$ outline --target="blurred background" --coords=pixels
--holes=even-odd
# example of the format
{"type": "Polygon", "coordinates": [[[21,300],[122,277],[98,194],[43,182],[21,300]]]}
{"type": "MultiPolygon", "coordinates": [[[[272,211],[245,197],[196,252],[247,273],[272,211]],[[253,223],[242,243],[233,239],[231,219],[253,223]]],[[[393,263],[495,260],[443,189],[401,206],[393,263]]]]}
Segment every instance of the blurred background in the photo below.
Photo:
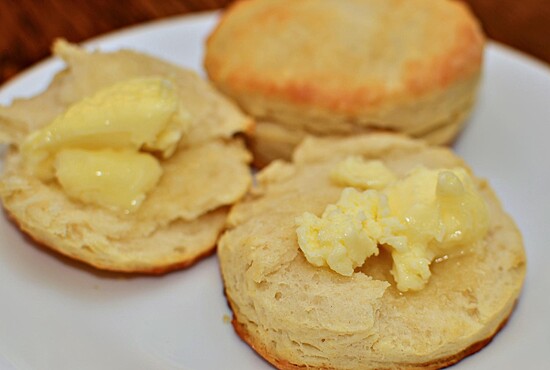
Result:
{"type": "MultiPolygon", "coordinates": [[[[101,0],[89,0],[85,2],[64,0],[0,0],[0,85],[21,71],[49,55],[49,50],[52,40],[61,36],[73,42],[79,42],[110,31],[152,20],[197,12],[220,9],[229,5],[233,0],[129,0],[123,1],[101,0]]],[[[550,65],[550,0],[463,0],[469,4],[481,23],[488,37],[528,54],[550,65]]]]}

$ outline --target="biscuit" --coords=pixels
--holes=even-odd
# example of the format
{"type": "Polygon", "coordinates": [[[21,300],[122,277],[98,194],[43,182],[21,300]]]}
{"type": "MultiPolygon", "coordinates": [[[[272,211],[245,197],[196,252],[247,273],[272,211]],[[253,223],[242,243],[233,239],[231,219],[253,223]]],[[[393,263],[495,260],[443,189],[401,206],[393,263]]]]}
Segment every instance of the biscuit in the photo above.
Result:
{"type": "Polygon", "coordinates": [[[228,218],[229,228],[219,241],[218,252],[227,299],[233,312],[233,325],[239,336],[261,355],[278,368],[347,369],[368,368],[387,369],[434,369],[450,365],[479,350],[501,329],[512,311],[520,293],[525,274],[526,262],[522,238],[514,222],[506,213],[487,182],[474,177],[475,185],[487,203],[490,217],[489,230],[479,249],[432,264],[432,276],[424,289],[414,292],[399,292],[390,272],[392,261],[388,252],[383,250],[364,265],[350,277],[342,276],[324,267],[316,267],[307,262],[297,243],[295,218],[307,211],[320,216],[327,204],[335,203],[343,189],[329,180],[329,173],[336,163],[350,155],[359,155],[366,159],[379,159],[395,172],[402,175],[419,164],[432,168],[452,168],[458,166],[470,171],[463,161],[446,148],[433,146],[395,134],[378,133],[342,139],[308,138],[298,147],[291,163],[276,161],[258,173],[258,186],[252,194],[233,207],[228,218]]]}
{"type": "MultiPolygon", "coordinates": [[[[421,138],[435,144],[450,143],[457,135],[474,104],[481,71],[484,38],[478,23],[464,3],[458,1],[422,0],[405,1],[391,0],[315,0],[293,1],[246,0],[237,2],[223,14],[219,23],[207,40],[204,65],[209,77],[218,88],[237,102],[248,113],[255,117],[261,128],[263,121],[278,125],[298,140],[303,133],[322,136],[347,135],[375,131],[394,131],[421,138]]],[[[291,149],[286,149],[288,141],[279,146],[279,135],[259,135],[252,137],[255,154],[265,159],[290,158],[291,149]]]]}
{"type": "Polygon", "coordinates": [[[0,179],[0,195],[6,212],[22,230],[39,243],[71,258],[79,260],[101,269],[126,272],[161,273],[192,264],[201,257],[213,252],[218,237],[223,229],[229,206],[245,194],[251,183],[249,164],[251,158],[242,141],[234,135],[252,128],[253,122],[213,88],[194,73],[146,55],[124,50],[112,53],[88,52],[60,40],[53,49],[67,64],[66,69],[57,74],[46,92],[29,99],[15,100],[10,107],[0,107],[0,138],[11,145],[6,156],[3,173],[0,179]],[[24,170],[19,146],[28,134],[46,125],[69,106],[105,87],[121,81],[142,76],[165,76],[173,81],[177,88],[179,96],[195,123],[180,142],[173,156],[161,162],[163,173],[159,182],[135,213],[124,214],[69,198],[57,182],[43,182],[24,170]]]}

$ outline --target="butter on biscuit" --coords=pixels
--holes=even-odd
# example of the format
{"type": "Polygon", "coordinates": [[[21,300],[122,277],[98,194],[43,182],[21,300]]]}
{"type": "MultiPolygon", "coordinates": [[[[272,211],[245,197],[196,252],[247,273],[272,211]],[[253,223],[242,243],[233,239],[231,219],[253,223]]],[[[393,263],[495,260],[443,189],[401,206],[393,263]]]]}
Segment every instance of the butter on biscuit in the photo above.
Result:
{"type": "Polygon", "coordinates": [[[431,276],[430,265],[436,258],[445,258],[469,248],[474,248],[477,242],[483,240],[488,228],[488,211],[483,199],[475,188],[469,175],[462,168],[429,170],[424,167],[417,167],[400,179],[380,161],[366,161],[356,157],[349,157],[338,164],[330,177],[340,185],[356,186],[369,189],[363,192],[351,187],[346,187],[337,203],[328,205],[320,218],[310,213],[305,213],[297,219],[298,243],[308,261],[316,266],[326,266],[343,275],[351,276],[354,269],[368,263],[367,258],[379,254],[378,245],[383,246],[391,251],[393,262],[392,274],[396,281],[398,289],[402,291],[419,290],[425,286],[431,276]]]}
{"type": "Polygon", "coordinates": [[[159,274],[189,265],[212,252],[226,219],[228,206],[244,196],[252,182],[249,164],[251,158],[242,141],[233,135],[251,128],[252,121],[195,73],[147,55],[127,50],[108,53],[90,52],[61,40],[54,43],[54,52],[66,62],[66,69],[57,75],[44,92],[29,99],[17,99],[8,107],[0,106],[0,138],[11,143],[0,179],[0,195],[4,207],[21,229],[37,241],[66,256],[105,270],[159,274]]]}
{"type": "Polygon", "coordinates": [[[520,233],[485,180],[477,178],[464,162],[449,149],[394,134],[373,134],[343,138],[308,138],[297,147],[291,163],[274,162],[258,173],[258,192],[234,205],[230,213],[228,229],[218,243],[218,255],[228,301],[234,314],[233,323],[237,333],[255,350],[277,368],[345,369],[402,368],[439,368],[448,366],[479,350],[503,327],[519,296],[526,271],[525,252],[520,233]],[[395,179],[376,189],[367,187],[375,183],[370,175],[377,176],[390,172],[395,179]],[[360,168],[361,174],[347,173],[345,168],[360,168]]]}

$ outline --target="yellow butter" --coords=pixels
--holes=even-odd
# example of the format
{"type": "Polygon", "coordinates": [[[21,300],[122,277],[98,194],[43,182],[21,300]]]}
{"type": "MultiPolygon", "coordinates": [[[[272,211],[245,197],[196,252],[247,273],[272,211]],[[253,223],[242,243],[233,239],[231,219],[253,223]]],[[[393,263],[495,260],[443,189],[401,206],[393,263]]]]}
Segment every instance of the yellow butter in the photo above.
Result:
{"type": "Polygon", "coordinates": [[[56,152],[64,148],[79,148],[91,150],[104,148],[142,150],[157,152],[166,157],[173,153],[182,135],[188,130],[190,123],[187,113],[180,106],[176,88],[169,80],[152,77],[147,78],[139,78],[121,82],[99,91],[95,94],[74,104],[47,126],[31,134],[22,145],[22,155],[31,173],[43,180],[53,180],[53,161],[56,152]]]}
{"type": "Polygon", "coordinates": [[[176,87],[168,80],[155,77],[147,77],[124,81],[105,88],[71,106],[47,126],[29,135],[21,147],[22,155],[26,170],[43,181],[57,180],[69,196],[80,201],[126,212],[133,212],[160,178],[162,171],[157,159],[151,153],[166,158],[174,152],[181,138],[190,128],[190,117],[181,106],[176,87]]]}
{"type": "Polygon", "coordinates": [[[370,224],[377,213],[379,198],[375,192],[365,193],[364,196],[352,188],[345,188],[339,201],[334,205],[329,205],[320,218],[310,213],[305,213],[297,219],[298,228],[297,229],[298,241],[308,261],[316,266],[328,266],[335,271],[343,275],[350,276],[356,267],[361,266],[367,257],[378,253],[376,238],[365,228],[365,224],[370,224]],[[362,206],[369,207],[369,211],[364,211],[362,206]]]}
{"type": "Polygon", "coordinates": [[[375,188],[361,192],[353,188],[345,188],[336,204],[328,206],[320,217],[307,213],[297,219],[297,232],[299,246],[309,262],[317,266],[326,266],[343,275],[351,275],[356,268],[362,266],[369,256],[378,254],[378,245],[390,249],[393,260],[392,274],[400,291],[421,290],[431,277],[430,265],[435,259],[459,253],[484,238],[488,228],[488,213],[484,200],[477,191],[469,174],[462,168],[435,170],[419,167],[410,172],[406,177],[399,179],[380,162],[369,162],[356,158],[348,159],[336,166],[330,177],[340,185],[354,186],[363,189],[373,183],[375,188]],[[381,174],[382,180],[370,179],[381,174]]]}
{"type": "Polygon", "coordinates": [[[145,198],[147,193],[156,185],[162,173],[162,170],[157,160],[149,154],[126,150],[119,151],[110,149],[96,150],[74,149],[64,149],[57,153],[54,163],[56,177],[68,196],[81,200],[85,203],[98,205],[118,211],[131,212],[138,208],[145,198]]]}

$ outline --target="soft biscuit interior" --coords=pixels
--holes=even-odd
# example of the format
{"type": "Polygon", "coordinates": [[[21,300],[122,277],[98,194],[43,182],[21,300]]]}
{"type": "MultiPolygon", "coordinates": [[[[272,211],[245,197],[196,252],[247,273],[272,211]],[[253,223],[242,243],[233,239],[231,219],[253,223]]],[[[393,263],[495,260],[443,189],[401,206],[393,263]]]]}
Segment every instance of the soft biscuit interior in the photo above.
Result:
{"type": "Polygon", "coordinates": [[[66,69],[57,74],[45,92],[30,99],[14,101],[10,107],[0,107],[0,130],[3,134],[3,140],[12,144],[5,163],[4,173],[0,181],[0,194],[7,212],[22,229],[39,242],[61,253],[103,269],[121,271],[159,273],[190,264],[200,257],[211,252],[224,225],[227,207],[245,194],[251,182],[249,164],[251,157],[241,140],[233,136],[252,127],[253,122],[194,73],[146,55],[124,50],[112,53],[88,52],[61,40],[54,44],[54,52],[66,62],[66,69]],[[73,104],[119,82],[149,76],[162,76],[174,84],[179,98],[193,122],[189,131],[183,134],[173,154],[168,159],[158,158],[163,174],[135,213],[125,214],[92,204],[86,204],[68,196],[57,181],[42,181],[25,170],[25,162],[20,153],[20,146],[28,135],[47,125],[73,104]]]}

